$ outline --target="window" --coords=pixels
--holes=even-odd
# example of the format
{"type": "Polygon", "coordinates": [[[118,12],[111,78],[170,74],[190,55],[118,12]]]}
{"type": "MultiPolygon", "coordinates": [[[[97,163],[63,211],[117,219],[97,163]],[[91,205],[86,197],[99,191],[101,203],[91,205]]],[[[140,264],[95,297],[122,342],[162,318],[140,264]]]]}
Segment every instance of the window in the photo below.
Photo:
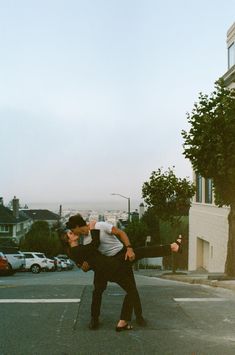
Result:
{"type": "Polygon", "coordinates": [[[207,203],[211,204],[212,202],[212,179],[205,179],[205,203],[207,203]]]}
{"type": "Polygon", "coordinates": [[[31,254],[24,254],[26,259],[33,258],[33,255],[31,254]]]}
{"type": "Polygon", "coordinates": [[[235,43],[233,42],[228,48],[228,69],[230,69],[235,63],[235,43]]]}
{"type": "Polygon", "coordinates": [[[34,254],[39,258],[45,258],[45,255],[43,254],[36,253],[38,254],[34,254]]]}
{"type": "Polygon", "coordinates": [[[197,173],[196,176],[196,202],[202,202],[202,179],[201,175],[197,173]]]}
{"type": "Polygon", "coordinates": [[[7,225],[0,225],[0,232],[6,233],[9,232],[9,226],[7,225]]]}

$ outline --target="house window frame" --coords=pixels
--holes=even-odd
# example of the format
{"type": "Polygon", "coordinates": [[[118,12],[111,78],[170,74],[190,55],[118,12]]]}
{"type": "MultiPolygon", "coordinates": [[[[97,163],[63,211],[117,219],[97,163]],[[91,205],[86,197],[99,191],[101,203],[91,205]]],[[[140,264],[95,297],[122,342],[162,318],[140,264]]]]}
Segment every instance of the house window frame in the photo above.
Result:
{"type": "Polygon", "coordinates": [[[234,64],[235,66],[235,42],[232,42],[228,48],[228,69],[230,69],[234,64]]]}
{"type": "Polygon", "coordinates": [[[196,202],[198,203],[202,203],[202,176],[198,173],[196,173],[196,202]]]}
{"type": "Polygon", "coordinates": [[[205,203],[210,204],[212,204],[213,198],[213,183],[211,178],[205,178],[205,203]]]}
{"type": "Polygon", "coordinates": [[[9,225],[0,225],[0,233],[9,233],[10,231],[9,225]]]}

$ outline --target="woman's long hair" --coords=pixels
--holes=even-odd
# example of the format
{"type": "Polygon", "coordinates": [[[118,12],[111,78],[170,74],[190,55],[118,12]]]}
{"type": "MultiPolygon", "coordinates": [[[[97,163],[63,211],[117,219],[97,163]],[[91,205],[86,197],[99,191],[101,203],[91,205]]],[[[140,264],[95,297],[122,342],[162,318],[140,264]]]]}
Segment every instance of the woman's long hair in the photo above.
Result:
{"type": "Polygon", "coordinates": [[[69,246],[67,232],[65,229],[58,229],[57,232],[58,236],[62,246],[62,248],[65,254],[69,256],[70,258],[71,254],[70,249],[70,244],[69,246]]]}

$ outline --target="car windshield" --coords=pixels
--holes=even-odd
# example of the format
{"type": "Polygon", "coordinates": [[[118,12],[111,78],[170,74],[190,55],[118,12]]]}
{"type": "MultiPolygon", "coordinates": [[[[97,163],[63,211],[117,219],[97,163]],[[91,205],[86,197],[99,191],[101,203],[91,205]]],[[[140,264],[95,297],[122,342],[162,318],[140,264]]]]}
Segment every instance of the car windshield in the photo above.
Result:
{"type": "Polygon", "coordinates": [[[41,258],[45,258],[44,254],[40,254],[38,253],[34,255],[38,256],[37,257],[41,258]]]}
{"type": "Polygon", "coordinates": [[[66,255],[58,255],[57,257],[61,259],[68,259],[68,256],[66,255]]]}

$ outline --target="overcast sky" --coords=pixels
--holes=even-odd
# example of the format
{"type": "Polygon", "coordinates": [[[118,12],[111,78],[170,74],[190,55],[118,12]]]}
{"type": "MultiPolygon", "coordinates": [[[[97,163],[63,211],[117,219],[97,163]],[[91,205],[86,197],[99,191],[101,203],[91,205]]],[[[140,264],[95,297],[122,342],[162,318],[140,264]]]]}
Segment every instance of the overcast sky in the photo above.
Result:
{"type": "Polygon", "coordinates": [[[55,202],[106,201],[121,198],[110,195],[113,191],[140,201],[142,185],[148,180],[152,171],[162,167],[165,171],[169,167],[175,166],[176,175],[180,177],[192,176],[190,163],[183,156],[181,130],[187,128],[186,111],[191,112],[200,91],[210,93],[213,89],[215,81],[227,71],[226,33],[234,21],[235,4],[233,0],[163,0],[27,0],[0,0],[0,163],[0,194],[7,203],[15,194],[23,203],[38,202],[55,202]]]}

